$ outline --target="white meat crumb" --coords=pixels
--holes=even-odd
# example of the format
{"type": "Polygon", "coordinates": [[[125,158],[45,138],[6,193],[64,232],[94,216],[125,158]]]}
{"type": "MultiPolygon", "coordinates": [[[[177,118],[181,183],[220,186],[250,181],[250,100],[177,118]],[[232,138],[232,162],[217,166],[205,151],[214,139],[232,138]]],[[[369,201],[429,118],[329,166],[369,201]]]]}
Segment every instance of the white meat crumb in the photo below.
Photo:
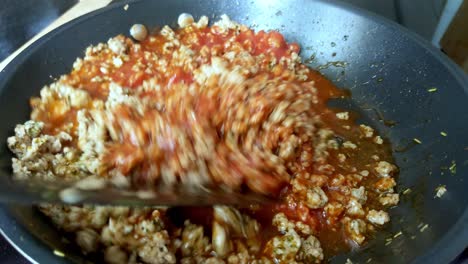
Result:
{"type": "Polygon", "coordinates": [[[365,239],[364,233],[366,232],[366,223],[361,219],[355,219],[351,220],[351,219],[347,217],[343,219],[345,227],[345,231],[353,241],[354,241],[359,245],[363,243],[365,239]]]}
{"type": "Polygon", "coordinates": [[[382,205],[387,206],[392,206],[398,204],[399,200],[399,194],[393,193],[389,193],[387,194],[383,194],[379,199],[379,201],[382,205]]]}
{"type": "Polygon", "coordinates": [[[343,143],[343,146],[344,148],[355,149],[357,148],[357,145],[349,141],[347,141],[343,143]]]}
{"type": "Polygon", "coordinates": [[[288,219],[284,213],[278,213],[273,217],[272,224],[277,227],[279,232],[284,233],[286,233],[288,230],[293,229],[305,235],[311,234],[312,230],[311,232],[310,226],[300,221],[295,222],[288,219]]]}
{"type": "Polygon", "coordinates": [[[376,136],[375,138],[374,136],[373,142],[379,145],[383,144],[383,140],[380,136],[376,136]]]}
{"type": "Polygon", "coordinates": [[[202,16],[195,25],[196,25],[197,28],[206,28],[208,26],[209,20],[207,16],[202,16]]]}
{"type": "Polygon", "coordinates": [[[113,37],[115,38],[110,38],[107,43],[110,50],[117,55],[121,55],[126,53],[127,50],[127,46],[122,37],[113,37]]]}
{"type": "Polygon", "coordinates": [[[105,151],[105,143],[107,136],[107,132],[101,111],[93,111],[81,110],[77,112],[78,130],[78,147],[83,152],[80,158],[80,160],[85,168],[92,173],[97,173],[101,167],[101,161],[100,157],[105,151]]]}
{"type": "Polygon", "coordinates": [[[361,204],[355,198],[351,198],[348,203],[346,209],[347,209],[346,213],[351,216],[363,216],[365,213],[363,209],[361,204]]]}
{"type": "Polygon", "coordinates": [[[151,236],[145,242],[138,250],[138,256],[146,263],[153,264],[168,263],[176,263],[176,259],[174,254],[169,250],[169,238],[166,232],[159,232],[151,236]]]}
{"type": "Polygon", "coordinates": [[[377,172],[379,176],[384,177],[389,177],[392,173],[396,171],[396,166],[388,162],[384,161],[380,161],[379,163],[378,161],[376,168],[375,166],[375,171],[377,172]]]}
{"type": "Polygon", "coordinates": [[[369,126],[361,124],[359,127],[361,132],[364,136],[366,138],[370,138],[372,137],[374,133],[374,129],[369,126]]]}
{"type": "Polygon", "coordinates": [[[346,156],[344,154],[340,153],[337,155],[337,157],[339,162],[344,163],[346,160],[346,156]]]}
{"type": "Polygon", "coordinates": [[[365,177],[369,176],[369,171],[367,170],[363,170],[360,172],[360,176],[361,175],[365,177]]]}
{"type": "Polygon", "coordinates": [[[44,87],[40,92],[41,98],[42,103],[51,103],[56,100],[59,99],[65,100],[66,104],[68,108],[62,111],[67,111],[69,107],[74,107],[79,108],[87,106],[91,100],[91,98],[87,91],[81,89],[77,89],[66,84],[60,82],[56,82],[48,86],[44,87]]]}
{"type": "Polygon", "coordinates": [[[352,188],[351,191],[351,195],[355,198],[362,204],[366,202],[367,198],[367,193],[364,187],[365,186],[362,186],[358,188],[352,188]]]}
{"type": "Polygon", "coordinates": [[[435,197],[440,198],[447,192],[446,186],[445,185],[441,185],[436,188],[436,193],[435,197]]]}
{"type": "Polygon", "coordinates": [[[290,229],[294,229],[294,223],[293,223],[289,221],[284,213],[278,213],[273,217],[272,224],[277,227],[279,232],[284,233],[285,233],[290,229]]]}
{"type": "Polygon", "coordinates": [[[320,242],[315,236],[311,235],[309,237],[302,242],[302,245],[298,253],[296,258],[300,261],[302,261],[305,263],[321,263],[324,258],[323,251],[320,242]]]}
{"type": "Polygon", "coordinates": [[[369,222],[374,224],[381,225],[382,225],[390,221],[390,218],[387,212],[381,210],[379,211],[374,210],[370,210],[367,215],[366,217],[369,222]]]}
{"type": "Polygon", "coordinates": [[[75,179],[82,177],[87,174],[80,169],[75,160],[68,160],[75,156],[70,153],[76,150],[69,148],[64,148],[64,144],[72,140],[72,138],[69,134],[62,132],[54,136],[42,134],[43,123],[30,120],[24,124],[17,125],[15,129],[15,136],[7,138],[7,144],[10,149],[17,157],[12,159],[12,166],[15,179],[19,180],[23,180],[27,179],[31,176],[45,180],[54,180],[58,177],[64,178],[75,179]]]}
{"type": "Polygon", "coordinates": [[[122,66],[123,64],[123,60],[119,57],[114,57],[112,61],[114,66],[118,68],[122,66]]]}
{"type": "Polygon", "coordinates": [[[141,113],[144,106],[140,99],[137,97],[132,95],[129,89],[122,88],[119,84],[112,82],[109,85],[109,93],[107,99],[105,103],[106,108],[112,109],[121,104],[125,104],[126,105],[131,106],[137,110],[141,113]]]}
{"type": "Polygon", "coordinates": [[[218,26],[220,29],[225,30],[231,29],[235,29],[240,25],[234,21],[232,21],[226,14],[222,14],[224,15],[221,15],[221,19],[213,24],[215,25],[213,26],[218,26]]]}
{"type": "Polygon", "coordinates": [[[313,187],[307,190],[306,199],[306,204],[309,208],[314,209],[320,208],[325,206],[328,201],[328,198],[324,191],[319,187],[313,187]]]}
{"type": "Polygon", "coordinates": [[[289,230],[287,233],[281,236],[276,236],[271,240],[269,242],[270,246],[272,249],[272,256],[278,260],[286,263],[295,260],[297,254],[302,246],[302,242],[300,236],[293,230],[289,230]]]}
{"type": "Polygon", "coordinates": [[[78,70],[80,70],[83,65],[83,59],[79,58],[77,58],[73,64],[73,69],[77,71],[78,70]]]}
{"type": "Polygon", "coordinates": [[[338,112],[340,113],[336,113],[336,117],[339,119],[344,120],[348,120],[349,118],[349,112],[338,112]]]}

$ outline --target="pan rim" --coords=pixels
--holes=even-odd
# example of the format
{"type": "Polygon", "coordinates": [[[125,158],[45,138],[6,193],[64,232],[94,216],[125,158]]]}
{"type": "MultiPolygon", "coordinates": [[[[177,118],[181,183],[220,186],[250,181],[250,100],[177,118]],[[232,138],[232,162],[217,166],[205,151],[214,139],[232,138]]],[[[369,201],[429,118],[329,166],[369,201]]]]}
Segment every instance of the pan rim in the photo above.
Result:
{"type": "MultiPolygon", "coordinates": [[[[325,5],[344,10],[362,18],[367,19],[398,31],[410,40],[415,42],[421,47],[431,54],[439,62],[444,65],[464,90],[465,94],[468,94],[468,75],[464,74],[461,69],[444,54],[438,50],[422,37],[391,20],[358,7],[335,0],[312,0],[315,2],[319,2],[325,5]]],[[[426,263],[430,262],[445,263],[452,261],[468,244],[468,205],[461,216],[439,240],[427,251],[417,257],[411,262],[416,263],[426,263]]],[[[127,4],[137,3],[147,1],[145,0],[131,0],[112,4],[91,12],[72,20],[56,28],[43,36],[29,46],[17,56],[9,63],[5,67],[0,73],[0,94],[3,92],[5,85],[21,64],[39,48],[46,43],[52,38],[71,28],[80,24],[91,18],[114,9],[121,8],[127,4]]],[[[37,263],[34,257],[24,251],[19,245],[26,243],[20,241],[20,236],[13,232],[20,232],[24,238],[31,245],[39,243],[42,247],[44,243],[27,231],[21,224],[17,223],[16,231],[4,226],[0,226],[0,232],[14,248],[30,261],[37,263]]],[[[4,205],[0,205],[0,224],[8,220],[11,221],[12,217],[8,212],[4,205]]],[[[59,257],[55,257],[50,249],[48,260],[52,260],[59,261],[59,257]]]]}

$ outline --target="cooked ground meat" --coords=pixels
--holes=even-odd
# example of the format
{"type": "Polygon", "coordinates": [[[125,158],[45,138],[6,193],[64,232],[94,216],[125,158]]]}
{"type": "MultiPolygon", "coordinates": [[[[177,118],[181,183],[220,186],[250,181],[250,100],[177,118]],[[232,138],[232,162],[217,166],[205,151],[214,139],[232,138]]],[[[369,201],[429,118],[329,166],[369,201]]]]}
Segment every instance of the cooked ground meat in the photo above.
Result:
{"type": "MultiPolygon", "coordinates": [[[[370,234],[390,220],[385,208],[398,204],[399,196],[394,191],[397,167],[393,164],[389,146],[371,126],[355,124],[354,116],[347,112],[335,112],[327,107],[328,99],[345,95],[320,74],[302,64],[298,44],[286,42],[281,34],[275,31],[256,32],[225,17],[209,28],[207,16],[195,21],[190,14],[182,14],[178,21],[180,29],[174,30],[165,25],[157,34],[147,35],[143,25],[136,25],[130,32],[138,42],[123,36],[114,37],[107,42],[86,48],[85,57],[75,60],[72,72],[41,90],[40,96],[31,99],[31,120],[16,126],[14,135],[8,139],[8,146],[15,155],[12,162],[15,179],[22,180],[37,178],[51,181],[59,179],[79,180],[76,184],[82,189],[97,190],[108,181],[118,188],[136,188],[141,185],[150,186],[192,184],[228,188],[239,191],[246,189],[277,197],[279,203],[266,205],[252,205],[249,209],[225,206],[201,207],[145,208],[41,205],[40,209],[59,228],[71,236],[86,254],[102,253],[102,259],[110,263],[318,263],[357,244],[362,245],[370,234]]],[[[66,201],[73,201],[71,192],[66,201]]]]}

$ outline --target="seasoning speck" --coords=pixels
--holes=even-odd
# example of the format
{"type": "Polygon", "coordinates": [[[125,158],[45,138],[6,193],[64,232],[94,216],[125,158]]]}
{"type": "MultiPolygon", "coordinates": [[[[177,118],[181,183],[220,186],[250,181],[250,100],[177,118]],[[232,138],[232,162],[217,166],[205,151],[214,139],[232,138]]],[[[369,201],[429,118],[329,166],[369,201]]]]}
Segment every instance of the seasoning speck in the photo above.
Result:
{"type": "Polygon", "coordinates": [[[400,231],[394,235],[393,238],[396,238],[402,235],[402,232],[400,231]]]}
{"type": "Polygon", "coordinates": [[[447,190],[445,185],[441,185],[439,186],[434,190],[436,190],[436,194],[435,197],[439,198],[443,196],[446,192],[447,190]]]}
{"type": "Polygon", "coordinates": [[[449,170],[452,174],[456,174],[456,162],[453,160],[450,167],[449,166],[449,170]]]}
{"type": "Polygon", "coordinates": [[[428,224],[425,224],[420,230],[420,232],[424,232],[428,227],[428,224]]]}
{"type": "Polygon", "coordinates": [[[413,138],[413,141],[418,144],[421,144],[423,142],[417,138],[413,138]]]}
{"type": "Polygon", "coordinates": [[[62,252],[58,250],[55,250],[53,251],[54,255],[61,257],[65,257],[65,254],[62,252]]]}
{"type": "Polygon", "coordinates": [[[443,131],[441,131],[440,134],[441,135],[445,137],[447,136],[447,133],[443,131]]]}
{"type": "Polygon", "coordinates": [[[430,88],[426,91],[431,92],[436,92],[437,90],[437,88],[433,87],[431,88],[430,88]]]}
{"type": "Polygon", "coordinates": [[[404,194],[404,195],[409,193],[412,191],[410,190],[412,189],[408,188],[404,190],[402,194],[404,194]]]}

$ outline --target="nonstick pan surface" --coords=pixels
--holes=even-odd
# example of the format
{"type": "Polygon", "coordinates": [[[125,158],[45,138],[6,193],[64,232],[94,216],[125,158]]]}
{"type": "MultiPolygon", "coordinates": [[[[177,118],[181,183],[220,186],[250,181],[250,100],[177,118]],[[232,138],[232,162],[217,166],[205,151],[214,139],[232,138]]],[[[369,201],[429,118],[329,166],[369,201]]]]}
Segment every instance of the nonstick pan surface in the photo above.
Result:
{"type": "MultiPolygon", "coordinates": [[[[331,263],[344,263],[348,257],[355,263],[365,263],[371,258],[372,263],[448,263],[468,245],[468,135],[468,83],[466,75],[444,55],[422,39],[396,24],[364,11],[333,1],[313,1],[301,0],[285,1],[171,0],[129,2],[128,11],[123,9],[124,3],[116,4],[81,17],[51,32],[24,51],[0,73],[0,142],[5,142],[16,124],[24,122],[29,116],[28,98],[39,93],[42,86],[51,82],[57,77],[70,71],[73,62],[89,45],[104,42],[110,37],[122,33],[126,34],[133,23],[141,23],[155,29],[167,24],[174,26],[179,13],[189,12],[197,18],[205,14],[212,20],[224,14],[241,23],[249,25],[255,29],[280,30],[289,41],[298,42],[302,48],[301,56],[338,86],[352,91],[352,100],[330,103],[357,111],[365,122],[375,127],[392,142],[395,159],[401,170],[397,191],[401,194],[401,204],[390,211],[392,220],[387,228],[361,250],[332,258],[331,263]],[[435,188],[444,184],[448,191],[442,198],[435,198],[435,188]],[[396,234],[402,232],[387,245],[385,239],[396,234]],[[415,144],[413,138],[419,139],[423,144],[415,144]],[[437,88],[437,92],[427,92],[432,88],[437,88]]],[[[77,249],[66,243],[46,219],[29,206],[0,205],[0,227],[3,234],[29,259],[41,263],[66,263],[70,261],[85,262],[77,249]],[[54,255],[52,247],[66,253],[67,259],[54,255]]],[[[4,144],[0,174],[2,182],[8,182],[11,175],[9,154],[4,144]]]]}

